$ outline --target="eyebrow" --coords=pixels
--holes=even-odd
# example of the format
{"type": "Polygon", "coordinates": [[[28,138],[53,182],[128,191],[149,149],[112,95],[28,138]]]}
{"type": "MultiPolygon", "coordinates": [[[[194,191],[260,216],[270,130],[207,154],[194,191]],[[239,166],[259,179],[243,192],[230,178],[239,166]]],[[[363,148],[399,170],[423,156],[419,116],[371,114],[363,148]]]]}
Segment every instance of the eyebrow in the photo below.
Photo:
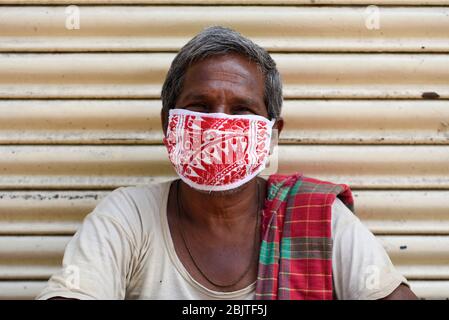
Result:
{"type": "Polygon", "coordinates": [[[185,99],[198,100],[206,100],[210,98],[211,97],[205,94],[191,93],[190,93],[186,95],[185,99]]]}
{"type": "Polygon", "coordinates": [[[250,105],[254,105],[255,106],[257,104],[255,100],[251,98],[247,97],[235,97],[237,98],[233,99],[233,102],[237,102],[237,103],[250,106],[250,105]]]}

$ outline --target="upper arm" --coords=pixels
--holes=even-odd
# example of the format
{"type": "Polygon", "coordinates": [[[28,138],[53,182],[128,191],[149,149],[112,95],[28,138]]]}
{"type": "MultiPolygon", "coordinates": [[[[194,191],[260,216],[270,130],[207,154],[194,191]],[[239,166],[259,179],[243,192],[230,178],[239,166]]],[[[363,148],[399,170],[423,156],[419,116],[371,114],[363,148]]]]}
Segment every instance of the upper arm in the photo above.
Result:
{"type": "Polygon", "coordinates": [[[332,263],[333,269],[334,285],[336,293],[338,299],[364,299],[371,300],[384,298],[396,292],[403,293],[402,283],[408,284],[406,278],[398,272],[392,263],[386,251],[380,242],[340,200],[336,199],[332,208],[332,228],[333,248],[332,263]],[[400,287],[399,291],[395,290],[400,287]]]}
{"type": "Polygon", "coordinates": [[[50,278],[46,287],[37,298],[42,299],[47,299],[51,297],[57,297],[83,299],[124,299],[126,292],[127,281],[130,270],[132,255],[135,250],[135,242],[120,220],[115,218],[114,211],[123,210],[123,205],[116,204],[123,195],[118,191],[114,191],[113,194],[108,195],[84,220],[82,225],[66,247],[63,260],[63,267],[50,278]]]}

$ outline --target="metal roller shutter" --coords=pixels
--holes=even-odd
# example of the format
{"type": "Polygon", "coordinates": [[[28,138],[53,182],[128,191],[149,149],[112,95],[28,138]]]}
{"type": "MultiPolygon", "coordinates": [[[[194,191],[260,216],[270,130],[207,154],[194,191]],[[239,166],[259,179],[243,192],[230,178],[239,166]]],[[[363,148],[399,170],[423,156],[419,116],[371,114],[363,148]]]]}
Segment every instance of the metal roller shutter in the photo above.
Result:
{"type": "Polygon", "coordinates": [[[281,137],[279,168],[281,172],[300,171],[319,178],[349,183],[355,191],[357,214],[378,237],[399,269],[409,280],[416,293],[423,298],[449,298],[449,136],[449,0],[252,0],[248,1],[126,0],[3,0],[0,9],[0,299],[33,298],[60,264],[65,246],[84,218],[106,194],[116,187],[167,179],[174,175],[161,144],[159,91],[167,69],[176,51],[192,36],[207,25],[218,24],[235,28],[272,52],[284,79],[286,128],[281,137]],[[66,4],[80,4],[81,24],[79,30],[66,30],[66,4]],[[378,5],[380,29],[366,27],[367,5],[378,5]]]}

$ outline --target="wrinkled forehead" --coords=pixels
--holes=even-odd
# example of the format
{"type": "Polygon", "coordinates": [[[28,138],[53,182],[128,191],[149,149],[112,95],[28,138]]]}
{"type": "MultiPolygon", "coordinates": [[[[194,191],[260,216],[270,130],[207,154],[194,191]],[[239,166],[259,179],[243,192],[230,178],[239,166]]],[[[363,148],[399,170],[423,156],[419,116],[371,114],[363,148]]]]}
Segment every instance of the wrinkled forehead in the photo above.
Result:
{"type": "Polygon", "coordinates": [[[189,66],[186,71],[185,78],[198,81],[208,81],[220,79],[238,84],[251,84],[255,85],[263,83],[263,75],[256,64],[243,56],[234,54],[214,56],[196,62],[189,66]]]}
{"type": "Polygon", "coordinates": [[[183,89],[179,95],[178,100],[194,95],[208,94],[212,94],[216,93],[220,90],[231,96],[238,96],[256,100],[259,99],[259,102],[263,103],[265,85],[264,81],[264,77],[257,64],[240,55],[234,54],[228,54],[230,55],[213,56],[194,63],[187,69],[183,81],[183,89]]]}

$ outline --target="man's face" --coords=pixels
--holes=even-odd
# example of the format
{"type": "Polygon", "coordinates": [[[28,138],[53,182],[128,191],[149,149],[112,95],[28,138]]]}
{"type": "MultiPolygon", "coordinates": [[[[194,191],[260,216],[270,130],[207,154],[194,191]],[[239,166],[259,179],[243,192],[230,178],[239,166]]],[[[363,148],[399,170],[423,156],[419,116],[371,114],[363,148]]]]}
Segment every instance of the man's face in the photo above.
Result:
{"type": "MultiPolygon", "coordinates": [[[[228,54],[230,55],[214,56],[198,62],[189,67],[185,75],[183,83],[183,89],[177,100],[175,108],[186,109],[192,111],[208,113],[224,113],[232,115],[259,115],[268,118],[267,108],[264,102],[264,76],[255,63],[238,54],[228,54]]],[[[166,128],[164,124],[164,134],[166,128]]]]}
{"type": "MultiPolygon", "coordinates": [[[[257,64],[238,54],[227,54],[229,55],[214,56],[197,62],[188,68],[183,81],[183,88],[175,104],[175,109],[184,109],[197,112],[210,113],[223,113],[231,115],[257,115],[268,118],[268,112],[264,100],[265,81],[263,73],[259,70],[257,64]]],[[[242,187],[226,191],[214,192],[214,194],[221,195],[238,192],[242,187]]],[[[282,120],[279,118],[275,125],[276,129],[280,130],[282,126],[282,120]]],[[[166,123],[164,123],[164,136],[166,133],[166,123]]],[[[162,120],[166,121],[166,116],[162,115],[162,120]]]]}

